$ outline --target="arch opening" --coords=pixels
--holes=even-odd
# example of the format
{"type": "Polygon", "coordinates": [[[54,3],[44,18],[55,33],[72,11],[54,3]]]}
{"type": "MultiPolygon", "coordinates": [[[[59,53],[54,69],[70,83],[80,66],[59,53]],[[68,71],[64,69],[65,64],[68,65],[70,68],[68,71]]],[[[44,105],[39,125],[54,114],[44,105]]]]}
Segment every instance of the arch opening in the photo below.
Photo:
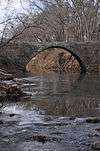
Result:
{"type": "Polygon", "coordinates": [[[84,64],[78,55],[77,55],[72,51],[64,47],[58,46],[50,46],[52,47],[47,47],[44,49],[39,51],[30,61],[27,65],[26,67],[27,71],[34,73],[39,72],[51,72],[51,71],[55,72],[59,72],[62,73],[60,72],[71,73],[75,73],[77,72],[81,74],[86,73],[86,68],[84,64]]]}

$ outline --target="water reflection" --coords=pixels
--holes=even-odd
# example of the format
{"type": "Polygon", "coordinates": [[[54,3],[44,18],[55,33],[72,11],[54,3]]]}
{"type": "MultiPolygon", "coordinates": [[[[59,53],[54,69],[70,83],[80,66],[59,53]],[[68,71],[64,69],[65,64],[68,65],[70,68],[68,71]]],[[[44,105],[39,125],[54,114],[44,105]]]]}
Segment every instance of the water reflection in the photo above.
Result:
{"type": "Polygon", "coordinates": [[[77,97],[75,98],[71,97],[73,98],[67,97],[65,95],[65,97],[54,100],[55,99],[51,100],[44,100],[35,102],[35,104],[41,108],[42,109],[46,111],[46,114],[52,115],[63,116],[75,116],[80,117],[93,116],[97,116],[99,114],[98,110],[95,109],[98,108],[98,104],[95,99],[91,98],[83,97],[81,98],[77,97]]]}
{"type": "MultiPolygon", "coordinates": [[[[57,74],[53,75],[45,75],[23,78],[23,87],[24,91],[29,92],[33,95],[30,99],[23,99],[18,101],[12,104],[13,103],[7,103],[5,108],[3,109],[6,111],[11,110],[11,106],[14,110],[14,106],[17,106],[13,112],[19,111],[19,113],[23,114],[24,118],[27,117],[28,121],[29,119],[34,120],[41,119],[41,116],[45,115],[66,116],[76,116],[80,117],[95,116],[100,116],[100,111],[99,107],[100,103],[100,83],[99,76],[97,75],[87,75],[83,78],[82,76],[80,80],[79,75],[72,75],[68,76],[64,74],[60,75],[57,74]]],[[[10,101],[14,102],[15,100],[10,101]]]]}
{"type": "Polygon", "coordinates": [[[65,94],[71,91],[73,86],[75,82],[75,81],[79,79],[79,75],[78,74],[74,75],[60,74],[50,74],[46,75],[36,76],[34,79],[34,77],[27,79],[30,83],[30,80],[34,85],[35,86],[26,87],[26,91],[29,91],[33,93],[33,92],[35,93],[36,91],[36,94],[32,97],[36,96],[38,97],[39,95],[39,98],[43,96],[47,97],[49,96],[56,95],[60,95],[65,94]]]}

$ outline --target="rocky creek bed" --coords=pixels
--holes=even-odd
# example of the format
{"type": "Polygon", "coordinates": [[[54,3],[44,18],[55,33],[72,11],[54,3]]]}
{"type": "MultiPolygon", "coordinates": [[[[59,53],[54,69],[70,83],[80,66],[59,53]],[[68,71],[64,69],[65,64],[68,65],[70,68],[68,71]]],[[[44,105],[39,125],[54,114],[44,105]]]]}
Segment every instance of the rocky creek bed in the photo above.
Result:
{"type": "MultiPolygon", "coordinates": [[[[51,114],[51,115],[46,112],[46,107],[45,109],[33,102],[39,97],[43,99],[45,95],[43,93],[40,88],[40,84],[38,88],[36,84],[40,83],[39,79],[35,77],[31,77],[29,81],[27,78],[19,79],[15,78],[11,75],[6,73],[3,72],[5,71],[1,71],[0,92],[0,99],[1,103],[0,114],[0,151],[56,151],[89,151],[100,150],[100,118],[98,114],[98,116],[90,117],[81,117],[76,115],[68,117],[67,115],[63,116],[62,115],[56,116],[51,114]],[[36,83],[32,82],[36,80],[36,83]],[[37,95],[38,91],[40,93],[37,95]],[[35,94],[37,96],[34,98],[35,94]],[[34,92],[33,90],[34,87],[34,92]]],[[[51,86],[51,85],[48,86],[44,84],[46,88],[46,92],[51,86]]],[[[85,102],[85,106],[87,109],[87,105],[85,102]]],[[[91,103],[90,104],[90,108],[92,108],[91,103]]],[[[51,99],[54,99],[53,95],[51,99]]],[[[68,85],[68,81],[67,79],[67,83],[68,85]]],[[[61,94],[61,92],[58,93],[61,94]]],[[[42,82],[44,81],[43,79],[42,82]]],[[[50,92],[49,95],[50,97],[50,92]]]]}
{"type": "Polygon", "coordinates": [[[41,118],[41,122],[37,122],[31,121],[30,123],[26,123],[22,122],[22,115],[20,114],[3,113],[0,115],[0,119],[1,121],[1,118],[3,123],[0,123],[0,150],[3,151],[11,151],[9,150],[16,151],[34,151],[42,151],[46,150],[55,151],[68,151],[66,150],[75,151],[91,151],[95,149],[100,149],[100,122],[97,118],[96,120],[92,118],[87,121],[86,119],[77,118],[55,117],[47,116],[43,117],[43,115],[37,118],[41,118]]]}

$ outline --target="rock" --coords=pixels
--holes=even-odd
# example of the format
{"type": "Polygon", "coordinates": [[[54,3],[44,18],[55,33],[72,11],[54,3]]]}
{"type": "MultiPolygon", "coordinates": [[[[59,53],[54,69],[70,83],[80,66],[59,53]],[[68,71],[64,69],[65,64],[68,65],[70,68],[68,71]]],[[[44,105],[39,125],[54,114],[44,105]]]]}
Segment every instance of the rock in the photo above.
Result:
{"type": "Polygon", "coordinates": [[[95,131],[96,131],[100,132],[100,127],[96,128],[95,127],[95,131]]]}
{"type": "Polygon", "coordinates": [[[0,74],[1,72],[6,73],[6,71],[2,69],[0,69],[0,74]]]}
{"type": "Polygon", "coordinates": [[[47,136],[43,135],[35,134],[33,136],[33,140],[36,141],[44,143],[43,144],[48,141],[48,140],[47,136]]]}
{"type": "Polygon", "coordinates": [[[98,142],[94,142],[91,147],[94,149],[99,150],[100,150],[100,141],[96,141],[98,142]]]}
{"type": "Polygon", "coordinates": [[[6,74],[0,71],[0,79],[1,77],[0,86],[0,94],[3,95],[3,94],[6,95],[11,95],[18,96],[24,94],[21,89],[18,85],[17,82],[13,81],[13,75],[11,74],[6,74]]]}
{"type": "Polygon", "coordinates": [[[0,90],[1,92],[6,91],[6,86],[5,86],[2,84],[0,84],[0,90]]]}
{"type": "Polygon", "coordinates": [[[3,80],[13,80],[13,78],[14,78],[12,74],[6,74],[2,73],[2,75],[0,72],[0,79],[3,80]]]}
{"type": "Polygon", "coordinates": [[[65,134],[65,133],[57,131],[55,132],[49,133],[52,135],[60,135],[65,134]]]}
{"type": "Polygon", "coordinates": [[[13,113],[8,116],[12,117],[16,115],[15,114],[13,113]]]}
{"type": "Polygon", "coordinates": [[[0,90],[1,92],[5,92],[5,94],[10,95],[8,94],[15,95],[20,95],[24,94],[21,89],[17,84],[11,84],[13,85],[9,84],[4,83],[0,84],[0,90]]]}
{"type": "Polygon", "coordinates": [[[4,121],[0,120],[0,125],[4,123],[2,122],[4,121]]]}
{"type": "Polygon", "coordinates": [[[87,137],[100,137],[100,135],[96,133],[91,133],[87,135],[89,136],[87,137]]]}
{"type": "Polygon", "coordinates": [[[68,120],[75,120],[77,118],[73,116],[68,118],[70,119],[68,120]]]}
{"type": "Polygon", "coordinates": [[[0,77],[2,77],[6,74],[4,72],[0,71],[0,77]]]}
{"type": "Polygon", "coordinates": [[[0,80],[13,80],[14,78],[12,74],[5,73],[7,72],[1,69],[0,70],[0,80]]]}
{"type": "Polygon", "coordinates": [[[9,86],[6,90],[6,94],[11,94],[22,95],[23,94],[21,89],[19,89],[21,88],[16,85],[13,85],[9,86]]]}
{"type": "Polygon", "coordinates": [[[63,139],[59,137],[49,137],[45,135],[42,135],[36,134],[34,135],[33,136],[33,140],[36,141],[43,143],[43,144],[47,142],[48,141],[55,141],[59,142],[63,139]]]}
{"type": "Polygon", "coordinates": [[[75,124],[81,124],[85,122],[85,119],[83,118],[75,118],[74,123],[75,124]]]}
{"type": "MultiPolygon", "coordinates": [[[[0,108],[4,107],[3,106],[3,102],[0,103],[0,108]]],[[[1,115],[3,113],[1,112],[0,112],[1,115]]]]}
{"type": "Polygon", "coordinates": [[[90,117],[92,118],[87,118],[86,121],[88,123],[99,123],[100,122],[100,118],[92,117],[94,118],[90,117]]]}
{"type": "Polygon", "coordinates": [[[16,84],[21,85],[23,82],[23,80],[21,79],[14,78],[13,80],[16,84]]]}
{"type": "Polygon", "coordinates": [[[23,85],[21,83],[16,80],[15,79],[12,74],[8,74],[4,72],[0,69],[0,80],[1,78],[0,85],[0,95],[3,96],[11,97],[12,98],[13,97],[17,99],[17,97],[21,96],[21,97],[26,95],[22,90],[20,86],[23,85]]]}
{"type": "Polygon", "coordinates": [[[0,79],[3,80],[13,80],[14,78],[12,74],[5,73],[7,72],[1,69],[0,70],[0,79]]]}

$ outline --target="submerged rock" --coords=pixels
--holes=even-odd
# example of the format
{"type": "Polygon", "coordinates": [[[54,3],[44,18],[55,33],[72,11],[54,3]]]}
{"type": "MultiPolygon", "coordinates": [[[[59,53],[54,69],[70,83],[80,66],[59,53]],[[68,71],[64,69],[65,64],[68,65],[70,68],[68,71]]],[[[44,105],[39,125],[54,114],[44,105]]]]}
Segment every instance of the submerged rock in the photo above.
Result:
{"type": "Polygon", "coordinates": [[[13,117],[16,115],[13,113],[8,116],[13,117]]]}
{"type": "Polygon", "coordinates": [[[34,142],[35,141],[42,142],[43,144],[48,141],[48,137],[44,135],[34,134],[33,137],[34,142]]]}
{"type": "Polygon", "coordinates": [[[69,52],[64,49],[60,48],[49,48],[45,50],[40,52],[34,57],[31,60],[27,65],[26,67],[27,71],[28,71],[32,73],[50,72],[57,72],[74,73],[80,73],[80,65],[77,59],[69,52]]]}
{"type": "Polygon", "coordinates": [[[86,121],[88,123],[99,123],[100,122],[100,118],[94,117],[90,117],[92,118],[87,118],[86,121]]]}
{"type": "Polygon", "coordinates": [[[4,121],[0,120],[0,125],[4,123],[2,122],[4,121]]]}
{"type": "Polygon", "coordinates": [[[100,132],[100,127],[96,128],[95,127],[95,131],[96,131],[100,132]]]}
{"type": "Polygon", "coordinates": [[[33,136],[33,140],[39,142],[43,143],[43,144],[47,142],[48,141],[55,141],[60,142],[62,139],[59,137],[50,137],[46,135],[40,134],[34,134],[33,136]]]}
{"type": "Polygon", "coordinates": [[[92,148],[98,150],[100,150],[100,141],[96,141],[98,142],[94,142],[92,145],[92,148]]]}
{"type": "Polygon", "coordinates": [[[68,120],[75,120],[77,118],[73,116],[68,118],[70,119],[68,120]]]}

